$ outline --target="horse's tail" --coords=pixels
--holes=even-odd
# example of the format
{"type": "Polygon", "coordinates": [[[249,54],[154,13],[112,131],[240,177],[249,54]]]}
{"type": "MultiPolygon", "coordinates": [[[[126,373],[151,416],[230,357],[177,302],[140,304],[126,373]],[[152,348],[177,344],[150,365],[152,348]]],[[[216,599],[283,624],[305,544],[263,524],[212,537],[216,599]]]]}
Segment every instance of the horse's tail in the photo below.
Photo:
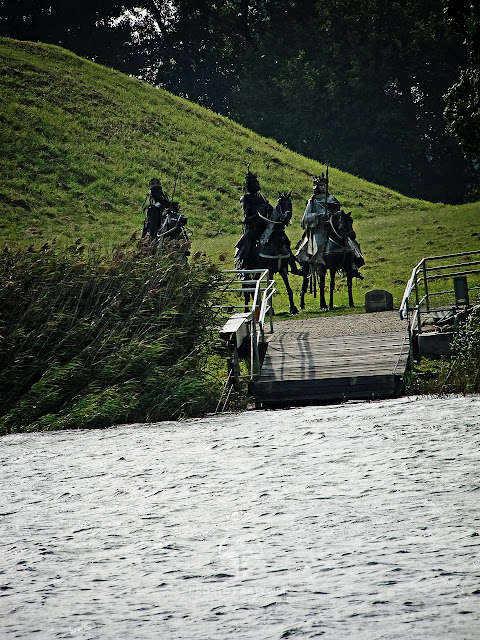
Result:
{"type": "Polygon", "coordinates": [[[317,296],[317,275],[316,273],[311,271],[309,275],[309,289],[311,295],[312,293],[315,299],[317,296]]]}

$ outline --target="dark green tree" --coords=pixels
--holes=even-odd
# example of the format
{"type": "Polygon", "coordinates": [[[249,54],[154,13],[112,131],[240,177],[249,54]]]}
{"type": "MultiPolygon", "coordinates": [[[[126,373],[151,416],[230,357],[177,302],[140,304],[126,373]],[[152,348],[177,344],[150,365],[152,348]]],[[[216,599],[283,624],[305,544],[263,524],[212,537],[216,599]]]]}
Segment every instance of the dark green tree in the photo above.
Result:
{"type": "Polygon", "coordinates": [[[461,69],[458,80],[449,89],[445,95],[445,115],[450,133],[456,138],[466,156],[477,160],[480,156],[480,4],[471,0],[445,0],[445,15],[448,21],[462,37],[468,56],[465,66],[461,69]]]}
{"type": "Polygon", "coordinates": [[[249,52],[247,67],[250,71],[242,76],[240,87],[232,102],[234,117],[256,130],[273,137],[312,157],[329,162],[358,175],[395,188],[409,195],[453,202],[461,199],[468,181],[466,165],[457,146],[445,132],[442,115],[442,94],[455,77],[462,55],[457,39],[445,25],[443,14],[435,0],[401,2],[377,0],[353,3],[349,0],[329,2],[305,3],[303,13],[287,3],[270,15],[270,27],[256,50],[249,52]],[[311,8],[306,19],[304,13],[308,3],[311,8]],[[252,82],[252,76],[263,81],[252,82]]]}
{"type": "Polygon", "coordinates": [[[131,36],[131,30],[125,22],[115,23],[114,19],[122,14],[125,4],[116,0],[103,0],[99,3],[95,0],[85,0],[81,2],[54,0],[0,0],[0,35],[8,36],[23,40],[40,41],[59,45],[74,51],[78,54],[118,68],[123,60],[127,59],[131,36]]]}

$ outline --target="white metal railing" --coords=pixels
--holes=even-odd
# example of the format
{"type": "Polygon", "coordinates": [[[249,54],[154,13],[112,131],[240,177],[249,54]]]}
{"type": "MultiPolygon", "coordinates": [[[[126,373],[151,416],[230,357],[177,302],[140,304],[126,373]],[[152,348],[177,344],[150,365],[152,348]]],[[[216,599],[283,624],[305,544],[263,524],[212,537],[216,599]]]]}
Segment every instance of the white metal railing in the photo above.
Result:
{"type": "MultiPolygon", "coordinates": [[[[413,334],[422,332],[422,315],[435,309],[437,311],[449,309],[457,305],[455,294],[455,289],[444,289],[444,280],[457,278],[462,276],[473,275],[476,283],[480,282],[480,267],[480,250],[479,250],[423,258],[414,268],[406,286],[399,312],[402,319],[407,319],[410,338],[411,352],[413,334]],[[439,291],[433,284],[442,284],[439,291]],[[433,299],[441,301],[434,306],[433,299]]],[[[468,285],[468,292],[480,291],[479,284],[468,285]]]]}
{"type": "Polygon", "coordinates": [[[225,299],[228,294],[233,294],[233,299],[242,296],[248,296],[249,300],[242,303],[235,303],[230,300],[217,307],[231,312],[235,309],[245,311],[249,308],[249,314],[245,313],[244,322],[249,323],[250,327],[250,379],[254,378],[255,372],[259,372],[260,368],[259,344],[265,340],[265,324],[268,318],[270,326],[270,333],[273,333],[273,311],[271,299],[275,291],[274,280],[270,280],[268,270],[262,269],[253,269],[249,270],[226,270],[222,272],[230,277],[224,292],[225,299]]]}

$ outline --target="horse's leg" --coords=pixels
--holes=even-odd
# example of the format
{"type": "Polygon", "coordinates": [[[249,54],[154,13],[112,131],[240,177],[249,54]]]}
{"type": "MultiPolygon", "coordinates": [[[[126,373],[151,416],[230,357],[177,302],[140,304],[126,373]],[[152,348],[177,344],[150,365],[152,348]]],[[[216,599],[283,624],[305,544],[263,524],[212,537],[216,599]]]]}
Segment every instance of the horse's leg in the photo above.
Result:
{"type": "Polygon", "coordinates": [[[279,272],[282,278],[286,288],[289,300],[290,306],[290,314],[298,314],[298,308],[294,305],[293,292],[289,283],[288,278],[288,266],[286,265],[282,266],[279,272]]]}
{"type": "Polygon", "coordinates": [[[300,307],[303,311],[305,308],[305,295],[308,289],[309,281],[309,277],[304,275],[302,281],[302,285],[300,295],[300,307]]]}
{"type": "Polygon", "coordinates": [[[347,283],[348,293],[349,305],[350,307],[354,307],[353,295],[352,288],[352,282],[353,278],[351,269],[350,271],[349,269],[347,276],[347,283]]]}
{"type": "Polygon", "coordinates": [[[320,308],[324,309],[328,308],[327,307],[325,296],[326,272],[327,271],[323,271],[320,276],[319,288],[320,290],[320,308]]]}
{"type": "Polygon", "coordinates": [[[305,309],[305,295],[308,289],[309,283],[309,268],[307,262],[302,265],[303,276],[302,280],[302,284],[300,296],[300,306],[302,310],[305,309]]]}
{"type": "Polygon", "coordinates": [[[332,269],[330,269],[330,282],[329,303],[329,308],[330,310],[334,309],[334,304],[333,299],[334,295],[335,277],[336,272],[332,269]]]}

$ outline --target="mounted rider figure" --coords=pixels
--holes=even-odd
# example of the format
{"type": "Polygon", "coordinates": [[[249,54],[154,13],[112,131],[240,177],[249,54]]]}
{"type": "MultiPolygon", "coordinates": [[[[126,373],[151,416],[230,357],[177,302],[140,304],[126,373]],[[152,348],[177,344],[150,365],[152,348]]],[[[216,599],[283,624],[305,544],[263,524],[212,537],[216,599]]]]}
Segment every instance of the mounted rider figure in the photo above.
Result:
{"type": "MultiPolygon", "coordinates": [[[[272,206],[260,191],[260,184],[257,175],[251,172],[249,163],[245,179],[244,194],[240,200],[243,212],[243,221],[244,233],[235,246],[235,265],[237,269],[244,269],[246,264],[250,264],[250,258],[252,253],[255,249],[266,230],[271,226],[270,221],[273,210],[272,206]]],[[[289,238],[284,234],[285,244],[288,250],[290,271],[295,274],[299,273],[296,261],[291,251],[289,238]]]]}
{"type": "MultiPolygon", "coordinates": [[[[326,271],[325,254],[327,242],[332,233],[330,228],[332,215],[340,211],[341,206],[337,198],[328,192],[328,166],[326,177],[324,173],[313,178],[313,193],[306,206],[301,225],[304,230],[302,237],[296,246],[297,251],[296,255],[299,262],[308,265],[307,272],[321,276],[326,271]]],[[[348,238],[348,245],[354,254],[353,267],[353,277],[364,278],[357,269],[365,263],[359,245],[356,241],[356,235],[353,226],[348,238]]]]}
{"type": "Polygon", "coordinates": [[[146,237],[148,234],[151,241],[155,240],[163,223],[163,214],[170,203],[167,194],[163,191],[159,178],[152,178],[149,182],[149,192],[145,199],[143,210],[145,217],[143,225],[142,238],[146,237]]]}
{"type": "Polygon", "coordinates": [[[313,193],[308,201],[302,218],[301,225],[304,231],[302,237],[296,246],[296,258],[302,264],[308,263],[310,272],[320,275],[325,272],[324,252],[328,237],[328,226],[331,214],[340,210],[340,202],[332,195],[328,194],[328,178],[323,174],[313,177],[313,193]]]}
{"type": "Polygon", "coordinates": [[[170,200],[167,194],[163,190],[160,182],[158,178],[152,178],[149,183],[149,193],[145,200],[143,210],[146,214],[143,226],[142,238],[148,237],[150,242],[156,242],[159,246],[166,240],[182,240],[188,242],[189,238],[185,230],[187,219],[180,211],[179,204],[177,201],[170,200]]]}

